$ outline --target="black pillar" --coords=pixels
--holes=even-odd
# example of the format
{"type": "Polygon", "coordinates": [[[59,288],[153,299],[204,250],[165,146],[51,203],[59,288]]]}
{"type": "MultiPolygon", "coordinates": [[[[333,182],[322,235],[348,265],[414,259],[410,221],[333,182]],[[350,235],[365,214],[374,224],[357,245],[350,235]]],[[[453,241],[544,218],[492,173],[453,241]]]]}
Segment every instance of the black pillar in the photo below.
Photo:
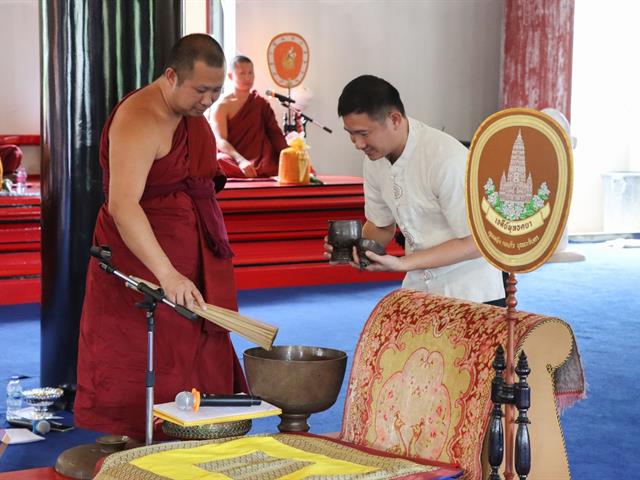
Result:
{"type": "Polygon", "coordinates": [[[96,214],[103,201],[102,176],[98,158],[100,135],[107,116],[120,98],[129,92],[150,82],[160,74],[171,45],[179,38],[182,19],[181,0],[40,0],[41,87],[42,189],[42,287],[41,310],[41,385],[54,386],[63,383],[76,383],[77,343],[89,250],[96,214]]]}

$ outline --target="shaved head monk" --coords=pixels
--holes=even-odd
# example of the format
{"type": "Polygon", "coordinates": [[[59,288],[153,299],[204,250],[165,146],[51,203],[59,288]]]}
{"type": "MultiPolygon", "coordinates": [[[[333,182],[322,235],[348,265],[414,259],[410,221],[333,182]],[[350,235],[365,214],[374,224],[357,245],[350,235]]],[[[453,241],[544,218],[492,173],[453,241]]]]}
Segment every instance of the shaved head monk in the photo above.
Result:
{"type": "MultiPolygon", "coordinates": [[[[225,58],[220,45],[208,35],[194,34],[182,38],[174,46],[163,74],[152,83],[128,95],[115,108],[103,128],[100,151],[105,201],[97,216],[93,244],[111,246],[113,263],[122,272],[160,284],[170,301],[189,307],[208,303],[237,310],[231,251],[216,194],[226,180],[215,158],[216,145],[214,136],[203,114],[219,96],[225,77],[225,58]]],[[[142,440],[145,436],[145,386],[147,327],[144,312],[135,306],[143,297],[126,288],[121,280],[102,271],[95,259],[91,259],[87,275],[85,296],[80,328],[78,368],[78,387],[74,410],[77,426],[105,433],[124,434],[142,440]]],[[[190,321],[161,304],[155,312],[155,403],[171,402],[178,392],[192,388],[211,393],[228,394],[246,390],[246,382],[227,331],[201,319],[190,321]]]]}
{"type": "Polygon", "coordinates": [[[218,160],[226,175],[231,178],[244,178],[267,177],[277,175],[280,151],[288,146],[278,125],[273,111],[268,102],[252,89],[254,82],[254,70],[252,61],[246,56],[237,56],[231,62],[228,76],[233,83],[234,91],[215,104],[213,127],[218,146],[218,160]]]}

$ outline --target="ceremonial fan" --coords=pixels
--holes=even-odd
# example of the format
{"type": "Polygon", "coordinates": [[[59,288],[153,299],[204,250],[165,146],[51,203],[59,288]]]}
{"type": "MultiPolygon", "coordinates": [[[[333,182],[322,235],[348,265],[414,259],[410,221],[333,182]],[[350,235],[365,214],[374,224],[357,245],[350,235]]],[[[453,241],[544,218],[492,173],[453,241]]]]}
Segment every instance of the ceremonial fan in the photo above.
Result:
{"type": "MultiPolygon", "coordinates": [[[[247,317],[235,311],[206,303],[206,310],[194,305],[193,310],[197,315],[227,330],[234,332],[246,339],[266,350],[270,350],[278,331],[278,328],[269,324],[247,317]]],[[[131,277],[135,280],[146,284],[153,289],[160,288],[147,280],[131,277]]]]}

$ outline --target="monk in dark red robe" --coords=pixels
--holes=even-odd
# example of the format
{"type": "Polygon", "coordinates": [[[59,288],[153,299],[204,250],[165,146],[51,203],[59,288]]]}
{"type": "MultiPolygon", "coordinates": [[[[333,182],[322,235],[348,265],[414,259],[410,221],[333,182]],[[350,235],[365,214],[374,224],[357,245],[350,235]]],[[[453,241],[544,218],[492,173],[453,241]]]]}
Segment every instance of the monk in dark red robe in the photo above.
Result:
{"type": "MultiPolygon", "coordinates": [[[[221,187],[219,168],[215,159],[215,137],[202,113],[217,98],[224,79],[224,57],[218,44],[206,35],[190,35],[180,40],[164,74],[153,83],[123,99],[106,122],[101,140],[100,160],[104,173],[105,202],[98,215],[94,235],[94,245],[109,245],[113,253],[112,264],[120,271],[161,285],[170,299],[188,307],[205,302],[237,310],[231,253],[220,209],[215,198],[216,183],[221,187]],[[211,66],[211,58],[193,59],[190,71],[180,61],[181,49],[194,45],[198,48],[211,49],[223,60],[211,66]]],[[[144,311],[134,306],[144,298],[140,293],[126,288],[122,280],[101,270],[93,258],[88,269],[85,298],[80,330],[78,368],[78,388],[74,409],[76,425],[111,434],[125,434],[142,440],[145,436],[145,375],[147,364],[147,326],[144,311]]],[[[155,403],[172,402],[177,393],[194,387],[203,392],[226,394],[247,390],[245,379],[227,331],[203,319],[188,321],[164,304],[156,308],[154,337],[155,403]]]]}
{"type": "MultiPolygon", "coordinates": [[[[7,175],[16,171],[21,164],[23,156],[22,150],[16,145],[9,144],[0,145],[0,162],[2,163],[2,167],[0,170],[4,172],[4,175],[7,175]]],[[[0,177],[0,184],[2,179],[0,177]]]]}
{"type": "Polygon", "coordinates": [[[278,175],[279,152],[288,146],[278,125],[273,111],[268,102],[252,89],[254,80],[253,65],[250,59],[238,55],[231,63],[229,77],[234,85],[234,91],[215,104],[213,127],[218,146],[218,160],[224,173],[231,178],[243,178],[266,177],[278,175]]]}

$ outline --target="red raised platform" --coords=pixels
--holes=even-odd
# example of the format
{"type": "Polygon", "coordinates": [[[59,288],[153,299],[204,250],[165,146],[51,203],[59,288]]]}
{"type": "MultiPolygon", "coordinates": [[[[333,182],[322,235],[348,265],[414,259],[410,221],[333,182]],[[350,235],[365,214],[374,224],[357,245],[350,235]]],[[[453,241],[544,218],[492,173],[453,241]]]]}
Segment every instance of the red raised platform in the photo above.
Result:
{"type": "MultiPolygon", "coordinates": [[[[329,220],[364,218],[364,201],[362,179],[358,177],[321,177],[325,185],[285,186],[270,180],[248,181],[229,181],[224,191],[218,197],[234,252],[234,260],[237,288],[250,289],[391,280],[400,280],[403,275],[398,273],[377,273],[361,272],[347,265],[330,266],[323,256],[323,239],[326,234],[329,220]]],[[[0,197],[0,304],[35,303],[40,301],[40,196],[11,197],[0,197]]],[[[392,254],[401,255],[403,250],[394,244],[388,248],[392,254]]],[[[30,191],[39,191],[39,182],[29,182],[30,191]]]]}
{"type": "MultiPolygon", "coordinates": [[[[218,197],[224,216],[230,240],[236,256],[234,262],[238,289],[246,289],[392,280],[402,279],[403,275],[398,273],[379,273],[361,272],[347,265],[331,266],[323,256],[323,239],[326,235],[329,220],[364,218],[364,199],[362,179],[357,177],[320,176],[325,185],[281,185],[271,180],[230,180],[218,197]]],[[[398,255],[402,254],[400,247],[394,244],[389,252],[398,255]]]]}
{"type": "Polygon", "coordinates": [[[34,196],[0,196],[0,305],[40,302],[40,194],[40,181],[30,181],[27,185],[28,191],[38,194],[34,196]]]}

